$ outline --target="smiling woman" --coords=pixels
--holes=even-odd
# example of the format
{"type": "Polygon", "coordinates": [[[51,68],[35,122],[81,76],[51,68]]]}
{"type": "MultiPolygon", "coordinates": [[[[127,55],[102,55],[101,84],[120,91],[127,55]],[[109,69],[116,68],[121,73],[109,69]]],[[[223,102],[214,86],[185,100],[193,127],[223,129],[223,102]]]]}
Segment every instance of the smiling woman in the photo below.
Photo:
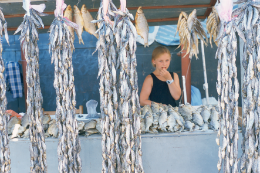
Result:
{"type": "Polygon", "coordinates": [[[179,82],[179,79],[177,74],[172,72],[168,72],[167,70],[170,64],[171,59],[171,55],[169,50],[166,47],[162,46],[157,46],[159,47],[155,48],[152,54],[152,65],[156,68],[154,72],[147,76],[144,81],[142,89],[140,95],[140,102],[141,106],[148,105],[152,106],[151,105],[151,101],[164,104],[169,104],[175,107],[177,103],[174,101],[179,99],[181,94],[181,90],[179,82]]]}

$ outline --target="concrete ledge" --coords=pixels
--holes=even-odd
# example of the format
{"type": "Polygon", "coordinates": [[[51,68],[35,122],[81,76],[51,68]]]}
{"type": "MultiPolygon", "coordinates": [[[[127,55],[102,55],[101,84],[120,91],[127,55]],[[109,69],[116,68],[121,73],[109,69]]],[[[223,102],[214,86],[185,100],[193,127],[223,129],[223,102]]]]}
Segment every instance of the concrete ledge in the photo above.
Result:
{"type": "MultiPolygon", "coordinates": [[[[208,131],[206,132],[193,132],[171,133],[147,134],[143,134],[142,137],[143,165],[146,173],[217,173],[218,149],[215,140],[217,133],[213,131],[208,131]]],[[[87,137],[80,137],[81,147],[82,173],[100,173],[102,168],[101,145],[101,135],[94,135],[87,137]]],[[[14,139],[10,141],[11,159],[11,169],[12,173],[26,173],[30,172],[30,168],[29,139],[24,139],[14,139]]],[[[48,173],[58,173],[58,163],[57,152],[58,138],[46,138],[48,173]]],[[[238,144],[239,148],[239,157],[241,154],[241,143],[242,135],[239,134],[240,139],[238,144]]]]}

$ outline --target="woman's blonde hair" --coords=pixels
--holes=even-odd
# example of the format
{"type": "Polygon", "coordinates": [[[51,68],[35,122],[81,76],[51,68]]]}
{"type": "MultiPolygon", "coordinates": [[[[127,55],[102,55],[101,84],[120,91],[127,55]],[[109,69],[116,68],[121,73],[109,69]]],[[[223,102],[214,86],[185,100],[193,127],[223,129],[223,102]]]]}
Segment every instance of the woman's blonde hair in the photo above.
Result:
{"type": "MultiPolygon", "coordinates": [[[[169,54],[171,58],[171,54],[169,50],[169,49],[164,46],[160,46],[156,47],[153,51],[152,56],[152,60],[151,61],[156,59],[161,55],[165,53],[169,54]]],[[[155,64],[152,63],[152,64],[155,68],[155,64]]]]}

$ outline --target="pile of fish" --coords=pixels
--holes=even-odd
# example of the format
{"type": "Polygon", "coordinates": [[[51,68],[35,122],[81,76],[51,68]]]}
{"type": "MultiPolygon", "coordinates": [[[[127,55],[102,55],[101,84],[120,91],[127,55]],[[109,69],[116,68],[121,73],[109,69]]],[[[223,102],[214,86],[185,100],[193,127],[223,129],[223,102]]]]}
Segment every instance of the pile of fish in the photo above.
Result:
{"type": "MultiPolygon", "coordinates": [[[[77,28],[76,24],[62,17],[62,10],[55,18],[50,27],[50,38],[49,49],[51,56],[51,62],[54,63],[54,87],[56,91],[56,115],[57,123],[59,134],[59,140],[57,152],[58,152],[58,159],[59,163],[58,168],[59,172],[81,172],[82,166],[81,167],[80,150],[81,150],[80,143],[78,135],[78,128],[77,122],[75,117],[76,105],[76,94],[75,90],[73,70],[72,59],[72,55],[74,48],[72,37],[67,25],[72,27],[77,28]]],[[[53,126],[54,126],[55,122],[52,122],[53,126]]]]}
{"type": "MultiPolygon", "coordinates": [[[[29,138],[29,126],[30,126],[28,113],[27,115],[26,113],[22,118],[21,120],[15,116],[11,118],[7,125],[8,132],[7,136],[10,135],[10,138],[29,138]],[[16,125],[18,130],[15,130],[16,125]]],[[[89,135],[101,133],[101,119],[96,119],[86,122],[81,121],[77,121],[78,127],[77,132],[78,130],[78,135],[89,136],[89,135]]],[[[42,118],[43,127],[44,131],[45,138],[50,137],[58,138],[59,134],[59,130],[58,128],[56,119],[51,119],[50,115],[46,114],[44,114],[42,118]]]]}
{"type": "Polygon", "coordinates": [[[212,38],[216,45],[217,45],[217,41],[215,41],[217,38],[218,32],[218,28],[220,21],[217,11],[215,7],[212,7],[212,11],[208,17],[208,18],[206,22],[206,26],[207,30],[210,35],[210,43],[212,48],[212,38]]]}
{"type": "Polygon", "coordinates": [[[245,69],[243,79],[242,93],[243,99],[243,119],[242,121],[243,125],[242,132],[243,138],[242,145],[242,154],[240,166],[240,170],[242,173],[247,172],[259,172],[260,168],[259,145],[260,140],[259,135],[259,122],[260,108],[259,110],[260,101],[259,97],[260,85],[259,81],[260,77],[259,73],[260,69],[260,61],[259,57],[260,45],[260,30],[259,13],[260,1],[242,1],[246,3],[244,3],[239,8],[234,11],[232,15],[236,20],[237,27],[244,31],[239,35],[245,38],[242,39],[245,41],[243,49],[242,62],[243,68],[245,69]]]}
{"type": "Polygon", "coordinates": [[[29,116],[29,120],[30,126],[29,131],[31,143],[30,144],[31,172],[46,172],[47,168],[46,155],[46,148],[44,135],[41,118],[43,114],[42,107],[43,98],[41,93],[39,71],[39,49],[37,44],[38,38],[38,33],[37,28],[44,27],[41,18],[38,16],[44,15],[33,8],[29,9],[30,1],[24,1],[24,8],[28,10],[21,25],[18,28],[15,33],[15,34],[21,31],[20,40],[20,44],[25,58],[27,63],[26,70],[27,95],[27,113],[29,116]]]}
{"type": "Polygon", "coordinates": [[[215,107],[210,108],[205,106],[200,107],[196,109],[189,104],[184,105],[180,105],[180,107],[173,107],[170,105],[165,105],[152,102],[151,107],[148,105],[144,106],[141,111],[141,129],[142,133],[174,132],[191,131],[195,131],[199,130],[203,131],[207,131],[210,129],[215,130],[215,131],[219,129],[219,116],[217,111],[215,107]]]}
{"type": "MultiPolygon", "coordinates": [[[[29,138],[29,127],[30,129],[29,115],[26,113],[22,118],[21,120],[15,116],[10,119],[7,126],[8,128],[8,135],[11,135],[10,138],[17,138],[15,137],[24,138],[29,138]],[[16,127],[17,129],[17,130],[15,129],[16,127]]],[[[44,132],[45,137],[49,136],[46,134],[48,131],[49,126],[51,119],[52,118],[48,115],[44,115],[41,117],[42,123],[42,125],[44,132]]]]}
{"type": "Polygon", "coordinates": [[[100,93],[102,124],[102,172],[123,172],[123,170],[127,172],[143,172],[142,161],[140,119],[140,107],[138,93],[136,65],[136,58],[135,54],[136,48],[136,39],[137,35],[136,30],[130,19],[134,20],[133,15],[129,13],[125,8],[125,12],[119,11],[111,1],[102,1],[98,13],[98,19],[92,22],[97,22],[99,27],[97,31],[99,35],[96,47],[98,51],[99,72],[98,75],[100,78],[100,93]],[[101,18],[106,14],[110,21],[108,23],[101,18]],[[116,75],[118,71],[119,77],[116,75]]]}
{"type": "MultiPolygon", "coordinates": [[[[2,57],[2,49],[3,51],[2,44],[2,40],[0,40],[0,104],[0,142],[1,146],[0,153],[1,157],[0,158],[0,172],[5,173],[9,173],[11,170],[10,164],[11,166],[10,153],[9,145],[8,132],[7,124],[9,118],[6,113],[7,102],[6,95],[6,84],[4,76],[4,72],[5,68],[4,63],[2,57]]],[[[7,22],[6,22],[3,14],[0,7],[0,34],[2,38],[2,33],[3,29],[4,29],[6,41],[9,43],[7,29],[7,22]]]]}
{"type": "Polygon", "coordinates": [[[179,32],[180,42],[180,46],[179,44],[178,48],[183,45],[183,47],[181,51],[186,50],[186,52],[185,56],[189,54],[189,58],[191,59],[193,55],[195,55],[197,60],[198,58],[197,54],[199,53],[198,44],[198,37],[203,41],[206,46],[207,44],[207,36],[200,22],[197,18],[196,11],[196,9],[194,9],[189,15],[185,12],[182,11],[179,16],[176,33],[179,32]],[[205,37],[206,41],[204,39],[205,37]]]}
{"type": "MultiPolygon", "coordinates": [[[[82,37],[83,28],[89,33],[97,38],[98,38],[98,34],[96,32],[96,25],[90,22],[94,19],[93,18],[90,13],[87,9],[85,5],[86,4],[84,4],[81,9],[80,11],[76,5],[75,4],[72,12],[72,8],[69,4],[67,7],[64,13],[64,17],[71,21],[75,22],[79,27],[75,30],[77,34],[79,39],[79,43],[85,44],[84,43],[82,37]],[[74,10],[74,14],[73,16],[73,12],[74,10]]],[[[68,28],[70,32],[72,40],[73,43],[75,38],[74,33],[74,28],[70,26],[68,26],[68,28]]]]}

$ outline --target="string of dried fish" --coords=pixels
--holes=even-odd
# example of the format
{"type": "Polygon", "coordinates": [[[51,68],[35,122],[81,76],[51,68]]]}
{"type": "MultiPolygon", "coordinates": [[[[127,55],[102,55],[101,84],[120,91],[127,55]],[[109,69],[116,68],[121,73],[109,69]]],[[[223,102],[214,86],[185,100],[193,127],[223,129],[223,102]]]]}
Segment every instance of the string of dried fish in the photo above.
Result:
{"type": "Polygon", "coordinates": [[[140,119],[140,106],[138,92],[138,77],[136,69],[137,62],[135,53],[136,49],[136,44],[137,32],[134,26],[131,21],[135,19],[133,17],[126,8],[126,12],[121,14],[119,13],[117,17],[122,20],[116,20],[114,25],[116,26],[114,32],[116,38],[120,38],[120,40],[116,40],[116,44],[118,48],[118,62],[117,66],[120,68],[119,83],[119,114],[121,120],[121,124],[120,145],[121,151],[120,155],[123,169],[127,172],[144,172],[142,164],[141,138],[140,119]]]}
{"type": "Polygon", "coordinates": [[[29,116],[30,127],[29,128],[30,139],[31,143],[30,144],[31,166],[31,172],[47,172],[46,149],[44,133],[42,123],[42,114],[43,116],[42,105],[43,100],[40,87],[39,66],[39,49],[37,44],[38,38],[38,33],[37,28],[44,27],[41,18],[39,17],[40,13],[32,8],[28,11],[30,15],[26,14],[22,23],[18,28],[15,33],[15,34],[21,31],[20,42],[27,64],[26,69],[26,82],[28,87],[27,90],[27,113],[29,116]]]}
{"type": "Polygon", "coordinates": [[[136,49],[136,38],[137,34],[135,28],[131,22],[129,16],[133,21],[133,16],[126,9],[126,12],[118,11],[114,4],[110,0],[108,7],[108,12],[107,14],[111,21],[115,21],[113,27],[101,18],[104,14],[103,2],[101,4],[98,13],[98,19],[92,23],[98,23],[99,28],[97,32],[99,36],[96,47],[98,51],[99,63],[100,89],[101,110],[102,120],[102,172],[123,172],[123,170],[127,172],[143,172],[141,153],[141,147],[140,112],[140,108],[138,95],[135,51],[136,49]],[[117,76],[117,71],[119,71],[119,80],[117,76]]]}
{"type": "Polygon", "coordinates": [[[218,152],[219,160],[217,166],[218,170],[220,171],[223,163],[223,172],[227,173],[230,172],[238,173],[238,157],[237,159],[238,151],[238,109],[239,85],[237,77],[236,57],[237,53],[237,40],[235,31],[235,21],[231,21],[227,23],[222,21],[221,27],[226,29],[224,33],[219,32],[219,36],[221,34],[218,44],[219,46],[216,53],[216,59],[218,59],[217,76],[217,82],[216,87],[218,95],[218,102],[220,118],[220,128],[218,132],[216,142],[220,147],[218,152]],[[222,144],[220,145],[220,138],[222,134],[222,144]]]}
{"type": "Polygon", "coordinates": [[[81,172],[82,167],[81,165],[80,152],[81,148],[79,139],[78,134],[78,127],[75,115],[76,98],[76,94],[75,90],[73,70],[72,59],[72,55],[74,48],[72,36],[69,29],[67,25],[77,28],[77,25],[67,20],[59,15],[60,16],[56,16],[50,27],[50,40],[49,49],[51,56],[51,61],[54,65],[55,70],[54,73],[54,87],[56,91],[56,112],[57,124],[59,131],[59,138],[58,149],[57,149],[59,165],[58,168],[59,172],[81,172]]]}
{"type": "Polygon", "coordinates": [[[242,130],[243,140],[241,145],[242,149],[242,153],[240,166],[240,170],[242,173],[247,172],[259,172],[260,165],[259,164],[260,159],[259,154],[259,123],[260,116],[259,103],[260,103],[259,96],[259,78],[260,80],[259,71],[259,45],[260,30],[259,21],[259,13],[257,8],[260,2],[248,1],[243,5],[234,11],[232,15],[236,18],[237,22],[236,28],[240,31],[239,35],[245,42],[243,49],[243,56],[242,65],[245,70],[243,78],[243,85],[242,89],[243,101],[243,117],[242,124],[243,122],[242,130]]]}
{"type": "Polygon", "coordinates": [[[176,33],[179,32],[180,42],[180,46],[179,44],[178,49],[182,44],[183,46],[183,47],[181,51],[186,50],[186,52],[185,56],[189,54],[191,54],[189,56],[190,60],[194,54],[195,55],[197,60],[198,58],[197,54],[199,53],[198,44],[198,37],[203,41],[206,46],[208,41],[207,36],[200,22],[197,18],[196,11],[196,9],[195,8],[189,16],[188,15],[188,14],[184,12],[181,12],[179,16],[176,33]],[[206,41],[204,39],[205,37],[206,41]]]}
{"type": "MultiPolygon", "coordinates": [[[[9,116],[6,113],[7,102],[6,95],[6,85],[4,75],[5,66],[2,57],[2,49],[3,51],[2,44],[2,40],[0,40],[0,100],[1,104],[0,109],[0,147],[1,145],[0,153],[1,157],[0,158],[0,172],[5,173],[10,173],[11,169],[10,164],[11,166],[10,152],[8,134],[8,130],[7,125],[9,120],[9,116]]],[[[2,37],[2,33],[3,29],[4,29],[6,41],[9,43],[7,29],[7,23],[2,12],[2,8],[0,8],[0,34],[2,37]]]]}
{"type": "MultiPolygon", "coordinates": [[[[98,75],[100,78],[100,90],[99,88],[100,96],[100,106],[102,121],[101,119],[102,129],[102,172],[122,172],[121,161],[119,157],[120,150],[119,145],[119,128],[120,122],[119,118],[117,114],[117,109],[118,105],[117,102],[118,96],[117,98],[116,79],[116,64],[117,60],[116,53],[116,49],[114,45],[114,41],[113,28],[103,20],[98,18],[99,24],[99,29],[95,32],[99,34],[96,48],[98,51],[98,58],[99,70],[98,75]],[[111,76],[110,71],[112,74],[111,76]]],[[[98,17],[100,17],[104,15],[103,3],[101,1],[100,7],[98,13],[98,17]]],[[[113,11],[116,9],[111,1],[108,7],[113,9],[113,11]]],[[[112,17],[116,15],[110,10],[108,15],[113,15],[109,17],[112,17]]]]}
{"type": "Polygon", "coordinates": [[[218,32],[218,28],[220,21],[220,19],[219,19],[217,11],[215,7],[212,7],[212,11],[208,17],[207,21],[206,22],[206,26],[207,30],[210,35],[210,43],[212,48],[212,38],[213,36],[213,40],[217,46],[217,42],[215,41],[217,37],[218,32]]]}

